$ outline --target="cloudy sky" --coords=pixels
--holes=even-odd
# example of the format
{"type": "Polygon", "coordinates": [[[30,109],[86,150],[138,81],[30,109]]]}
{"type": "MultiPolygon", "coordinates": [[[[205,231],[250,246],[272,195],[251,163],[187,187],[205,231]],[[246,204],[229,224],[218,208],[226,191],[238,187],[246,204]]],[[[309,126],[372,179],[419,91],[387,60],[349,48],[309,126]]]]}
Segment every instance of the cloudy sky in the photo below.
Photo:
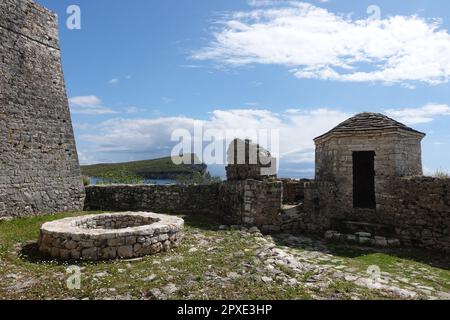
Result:
{"type": "MultiPolygon", "coordinates": [[[[294,177],[311,176],[314,168],[314,147],[312,139],[354,114],[365,111],[381,112],[428,134],[423,145],[425,170],[429,173],[439,169],[450,170],[450,5],[447,0],[370,1],[330,0],[294,1],[250,0],[95,0],[38,0],[42,4],[58,13],[64,69],[80,159],[83,164],[138,160],[170,155],[175,142],[170,140],[175,129],[193,130],[194,124],[220,131],[271,129],[279,129],[280,175],[294,177]],[[66,27],[67,7],[73,3],[81,7],[81,30],[70,30],[66,27]]],[[[221,173],[220,167],[214,166],[214,173],[221,173]]]]}

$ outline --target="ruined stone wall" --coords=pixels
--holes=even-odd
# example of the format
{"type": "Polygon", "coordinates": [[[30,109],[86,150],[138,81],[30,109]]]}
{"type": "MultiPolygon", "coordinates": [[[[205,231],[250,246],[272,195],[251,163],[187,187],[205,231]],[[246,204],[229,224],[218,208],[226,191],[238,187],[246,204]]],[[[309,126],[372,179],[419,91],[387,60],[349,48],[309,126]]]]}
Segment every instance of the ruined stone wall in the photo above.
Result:
{"type": "Polygon", "coordinates": [[[278,219],[282,208],[282,201],[283,187],[280,181],[272,182],[253,180],[245,180],[243,181],[230,181],[223,183],[220,187],[220,193],[221,197],[219,206],[226,222],[230,224],[244,225],[250,227],[255,226],[266,232],[276,232],[281,230],[278,219]]]}
{"type": "Polygon", "coordinates": [[[166,186],[150,185],[128,185],[94,186],[86,187],[86,193],[85,210],[120,211],[148,211],[166,214],[202,214],[215,215],[224,223],[237,225],[256,226],[267,231],[281,231],[277,221],[282,205],[282,182],[268,182],[253,180],[244,181],[235,181],[209,185],[187,186],[170,185],[166,186]]]}
{"type": "Polygon", "coordinates": [[[402,245],[450,252],[450,179],[439,179],[427,177],[398,177],[390,180],[389,187],[381,194],[377,210],[355,210],[343,206],[338,189],[332,182],[321,182],[317,181],[306,184],[304,204],[291,216],[291,224],[295,225],[295,229],[304,232],[322,234],[328,230],[332,230],[352,234],[356,232],[367,232],[375,236],[387,237],[400,240],[402,245]]]}
{"type": "Polygon", "coordinates": [[[341,211],[342,205],[339,200],[338,191],[336,184],[332,182],[316,181],[312,181],[305,184],[304,199],[302,206],[297,211],[297,215],[293,221],[297,230],[304,231],[310,233],[322,233],[333,228],[333,221],[336,219],[341,219],[345,217],[345,213],[341,211]]]}
{"type": "Polygon", "coordinates": [[[66,93],[61,63],[56,16],[30,0],[1,0],[0,5],[0,218],[82,209],[84,194],[66,93]]]}
{"type": "Polygon", "coordinates": [[[261,180],[276,179],[277,159],[271,156],[270,152],[259,145],[251,142],[250,140],[245,140],[235,139],[230,145],[227,151],[227,161],[226,172],[228,181],[261,180]]]}
{"type": "Polygon", "coordinates": [[[280,181],[282,182],[283,186],[283,203],[286,204],[296,204],[302,201],[303,201],[305,194],[304,196],[305,183],[309,182],[311,180],[305,179],[298,180],[286,179],[281,179],[280,181]]]}
{"type": "Polygon", "coordinates": [[[218,214],[219,184],[214,184],[210,185],[188,186],[170,185],[166,186],[162,185],[122,185],[100,186],[90,186],[86,188],[86,195],[85,210],[92,210],[123,211],[149,211],[157,213],[170,214],[218,214]]]}
{"type": "Polygon", "coordinates": [[[441,179],[426,177],[414,177],[410,178],[399,178],[392,181],[391,186],[383,198],[379,210],[384,219],[394,226],[396,235],[404,245],[450,251],[450,179],[441,179]]]}
{"type": "Polygon", "coordinates": [[[224,223],[232,225],[239,225],[243,224],[244,217],[245,213],[245,189],[246,181],[227,181],[220,184],[219,191],[219,201],[218,199],[220,213],[221,212],[224,223]]]}

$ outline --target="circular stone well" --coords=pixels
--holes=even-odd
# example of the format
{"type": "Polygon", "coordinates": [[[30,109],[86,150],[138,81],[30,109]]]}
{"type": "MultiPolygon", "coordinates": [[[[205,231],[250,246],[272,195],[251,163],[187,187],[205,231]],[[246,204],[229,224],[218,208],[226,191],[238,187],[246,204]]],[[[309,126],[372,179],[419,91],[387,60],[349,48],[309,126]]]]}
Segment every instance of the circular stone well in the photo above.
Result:
{"type": "Polygon", "coordinates": [[[39,250],[45,255],[65,260],[74,259],[80,259],[89,261],[106,260],[120,258],[134,258],[166,251],[179,245],[183,237],[184,220],[177,217],[145,212],[126,212],[122,213],[112,213],[68,218],[46,223],[41,227],[39,241],[38,240],[39,250]]]}

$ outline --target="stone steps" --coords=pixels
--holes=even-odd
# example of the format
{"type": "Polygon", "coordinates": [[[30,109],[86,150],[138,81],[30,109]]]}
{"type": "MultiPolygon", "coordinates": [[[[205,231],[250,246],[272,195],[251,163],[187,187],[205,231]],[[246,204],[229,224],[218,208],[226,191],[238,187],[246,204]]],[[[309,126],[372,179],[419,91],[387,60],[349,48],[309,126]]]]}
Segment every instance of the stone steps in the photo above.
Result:
{"type": "Polygon", "coordinates": [[[370,233],[361,231],[356,233],[350,234],[341,233],[337,231],[330,230],[325,233],[325,240],[329,241],[341,243],[356,244],[369,246],[386,247],[399,247],[402,243],[397,239],[392,238],[388,238],[381,236],[373,235],[370,233]]]}

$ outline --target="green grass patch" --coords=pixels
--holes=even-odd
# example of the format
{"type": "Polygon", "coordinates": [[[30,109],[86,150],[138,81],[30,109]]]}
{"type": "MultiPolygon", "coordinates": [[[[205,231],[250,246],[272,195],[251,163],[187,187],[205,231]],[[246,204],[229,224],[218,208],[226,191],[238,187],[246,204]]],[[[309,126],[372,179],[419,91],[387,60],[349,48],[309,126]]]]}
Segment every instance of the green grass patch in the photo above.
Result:
{"type": "MultiPolygon", "coordinates": [[[[364,289],[348,281],[334,280],[330,282],[327,288],[314,287],[308,280],[315,275],[314,271],[297,274],[287,267],[279,266],[283,276],[271,275],[261,271],[265,264],[256,259],[256,250],[260,248],[261,238],[235,230],[220,230],[216,218],[201,216],[185,216],[185,238],[180,247],[168,252],[131,261],[118,260],[98,263],[53,261],[42,258],[25,249],[37,240],[40,227],[43,223],[66,217],[96,213],[99,212],[82,212],[80,213],[68,213],[26,218],[0,222],[0,299],[105,299],[109,298],[124,299],[150,298],[152,290],[162,290],[169,285],[173,285],[178,289],[165,298],[173,299],[313,299],[317,297],[335,299],[382,299],[390,297],[375,290],[364,289]],[[80,290],[69,290],[66,285],[68,275],[66,270],[69,265],[76,265],[82,269],[80,290]],[[298,284],[288,285],[282,277],[297,278],[298,284]],[[265,284],[260,276],[270,276],[274,280],[265,284]]],[[[397,278],[405,277],[421,285],[430,286],[444,292],[449,292],[450,274],[446,259],[420,252],[407,252],[403,251],[377,252],[353,247],[329,246],[332,256],[328,262],[317,260],[317,265],[330,264],[356,269],[361,276],[370,265],[378,265],[382,272],[387,272],[397,278]]],[[[289,247],[298,254],[307,253],[307,249],[289,247]]]]}

